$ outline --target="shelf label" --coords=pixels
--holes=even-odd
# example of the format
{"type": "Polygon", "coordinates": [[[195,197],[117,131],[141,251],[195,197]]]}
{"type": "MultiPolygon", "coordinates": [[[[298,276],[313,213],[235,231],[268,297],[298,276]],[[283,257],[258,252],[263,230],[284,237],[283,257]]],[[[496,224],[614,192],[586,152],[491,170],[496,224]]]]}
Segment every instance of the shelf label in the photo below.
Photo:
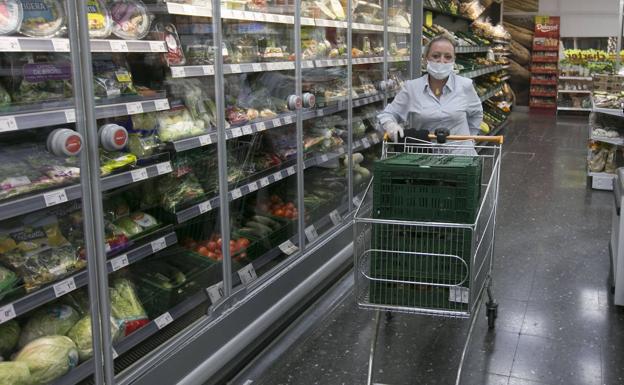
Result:
{"type": "Polygon", "coordinates": [[[242,127],[242,131],[244,135],[248,135],[253,133],[253,131],[250,125],[245,125],[247,126],[242,127]]]}
{"type": "Polygon", "coordinates": [[[53,50],[56,52],[69,52],[70,50],[70,43],[68,39],[51,39],[51,40],[53,46],[53,50]]]}
{"type": "Polygon", "coordinates": [[[143,180],[148,179],[148,175],[147,170],[146,168],[139,168],[141,169],[133,170],[131,171],[131,175],[133,183],[134,182],[138,182],[143,180]]]}
{"type": "Polygon", "coordinates": [[[257,279],[257,275],[254,268],[252,264],[249,264],[237,271],[238,275],[240,278],[243,285],[247,285],[257,279]]]}
{"type": "Polygon", "coordinates": [[[163,328],[173,322],[173,317],[169,314],[171,313],[167,312],[154,319],[154,323],[155,323],[159,330],[163,328]]]}
{"type": "Polygon", "coordinates": [[[0,117],[0,132],[11,131],[17,130],[18,126],[15,117],[9,116],[5,117],[0,117]]]}
{"type": "Polygon", "coordinates": [[[256,72],[262,71],[262,67],[261,64],[257,63],[253,63],[252,66],[253,71],[256,72]]]}
{"type": "Polygon", "coordinates": [[[241,71],[241,66],[238,64],[231,64],[230,67],[231,73],[240,73],[241,71]]]}
{"type": "Polygon", "coordinates": [[[169,102],[168,99],[159,99],[155,101],[155,109],[158,111],[165,110],[169,110],[170,108],[169,102]]]}
{"type": "Polygon", "coordinates": [[[257,131],[262,131],[266,130],[266,126],[264,122],[259,122],[255,124],[255,126],[257,131]]]}
{"type": "Polygon", "coordinates": [[[306,237],[310,243],[316,240],[319,236],[316,229],[314,225],[310,225],[304,230],[306,237]]]}
{"type": "Polygon", "coordinates": [[[291,255],[298,251],[298,247],[290,240],[288,240],[279,245],[279,249],[284,253],[288,255],[291,255]]]}
{"type": "Polygon", "coordinates": [[[290,176],[291,175],[295,174],[296,170],[295,171],[295,166],[292,166],[287,168],[287,172],[290,176]]]}
{"type": "Polygon", "coordinates": [[[353,200],[354,205],[357,207],[359,207],[362,202],[361,198],[357,196],[354,196],[352,202],[353,200]]]}
{"type": "Polygon", "coordinates": [[[157,165],[157,169],[158,175],[166,174],[172,172],[172,167],[170,162],[166,162],[158,164],[157,165]]]}
{"type": "Polygon", "coordinates": [[[333,210],[329,215],[332,222],[334,226],[339,225],[342,221],[342,220],[341,216],[337,210],[333,210]]]}
{"type": "Polygon", "coordinates": [[[328,161],[328,155],[323,155],[319,158],[321,159],[321,163],[324,163],[328,161]]]}
{"type": "Polygon", "coordinates": [[[115,359],[119,357],[119,355],[115,349],[113,347],[112,349],[112,355],[113,359],[115,359]]]}
{"type": "Polygon", "coordinates": [[[223,281],[220,282],[211,286],[206,289],[208,295],[212,303],[213,304],[214,304],[220,300],[224,295],[224,286],[223,281]]]}
{"type": "Polygon", "coordinates": [[[201,203],[198,205],[198,208],[200,212],[200,214],[203,214],[211,210],[212,209],[210,201],[206,201],[201,203]]]}
{"type": "Polygon", "coordinates": [[[15,318],[16,317],[16,313],[13,304],[10,304],[0,307],[0,324],[1,324],[15,318]]]}
{"type": "Polygon", "coordinates": [[[266,177],[263,178],[259,180],[261,181],[259,182],[261,187],[265,187],[269,185],[270,183],[268,178],[266,177]]]}
{"type": "Polygon", "coordinates": [[[210,65],[204,65],[203,67],[202,65],[203,74],[206,75],[214,75],[214,66],[210,65]]]}
{"type": "Polygon", "coordinates": [[[254,192],[254,191],[258,190],[258,186],[256,182],[252,182],[247,185],[250,192],[254,192]]]}
{"type": "Polygon", "coordinates": [[[139,114],[144,112],[143,110],[143,106],[141,102],[134,102],[126,104],[127,112],[130,115],[139,114]]]}
{"type": "Polygon", "coordinates": [[[238,199],[242,197],[242,193],[240,189],[238,188],[234,190],[233,189],[231,193],[232,197],[232,200],[234,200],[238,199]]]}
{"type": "Polygon", "coordinates": [[[46,207],[50,207],[51,206],[60,204],[68,201],[68,199],[65,189],[60,189],[62,190],[57,190],[45,193],[44,196],[46,207]]]}
{"type": "Polygon", "coordinates": [[[281,126],[281,122],[280,119],[273,119],[272,121],[273,127],[277,127],[281,126]]]}
{"type": "Polygon", "coordinates": [[[461,287],[450,287],[449,290],[449,302],[468,303],[469,301],[469,292],[470,294],[469,288],[461,287]]]}
{"type": "Polygon", "coordinates": [[[77,288],[73,277],[69,277],[71,278],[66,279],[55,284],[54,284],[53,288],[55,295],[57,298],[73,291],[77,288]]]}
{"type": "Polygon", "coordinates": [[[110,43],[110,47],[112,52],[128,52],[128,47],[126,42],[122,40],[110,40],[109,43],[110,43]]]}
{"type": "Polygon", "coordinates": [[[209,134],[207,135],[202,135],[198,137],[201,147],[212,143],[212,140],[210,135],[209,134]]]}
{"type": "Polygon", "coordinates": [[[65,118],[67,123],[72,123],[76,122],[76,113],[74,109],[67,109],[69,110],[65,110],[65,118]]]}
{"type": "Polygon", "coordinates": [[[0,50],[3,51],[21,51],[21,48],[19,42],[17,38],[6,37],[2,37],[1,39],[0,37],[0,50]]]}
{"type": "Polygon", "coordinates": [[[242,132],[240,127],[236,127],[238,128],[233,128],[231,131],[233,139],[234,138],[242,136],[242,132]]]}
{"type": "Polygon", "coordinates": [[[345,153],[346,151],[344,147],[339,147],[337,151],[339,155],[341,155],[345,153]]]}
{"type": "Polygon", "coordinates": [[[292,124],[293,122],[293,117],[289,115],[290,116],[285,116],[283,119],[285,124],[292,124]]]}
{"type": "Polygon", "coordinates": [[[128,256],[125,254],[122,255],[114,258],[110,260],[111,265],[112,269],[113,272],[117,271],[129,265],[128,256]]]}
{"type": "Polygon", "coordinates": [[[165,42],[155,41],[150,41],[149,43],[150,51],[153,52],[164,52],[166,51],[165,42]]]}
{"type": "Polygon", "coordinates": [[[178,78],[185,77],[185,69],[184,67],[176,66],[172,66],[174,67],[170,67],[172,76],[174,78],[178,78]]]}
{"type": "Polygon", "coordinates": [[[151,242],[151,245],[153,253],[155,253],[166,248],[167,247],[167,243],[164,237],[160,238],[151,242]]]}

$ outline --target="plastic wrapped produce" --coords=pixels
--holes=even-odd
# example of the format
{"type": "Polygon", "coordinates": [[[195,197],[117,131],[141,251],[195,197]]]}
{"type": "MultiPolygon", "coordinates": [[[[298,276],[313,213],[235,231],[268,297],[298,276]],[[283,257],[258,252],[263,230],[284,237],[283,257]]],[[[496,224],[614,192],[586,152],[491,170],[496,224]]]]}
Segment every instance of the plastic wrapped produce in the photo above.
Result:
{"type": "Polygon", "coordinates": [[[112,33],[112,19],[106,5],[105,0],[87,0],[88,15],[89,35],[92,38],[106,38],[112,33]]]}
{"type": "Polygon", "coordinates": [[[12,271],[4,267],[0,266],[0,300],[9,292],[13,289],[19,280],[16,274],[12,271]]]}
{"type": "Polygon", "coordinates": [[[163,54],[164,63],[168,66],[183,65],[186,63],[185,57],[181,42],[175,25],[171,23],[163,23],[159,22],[154,27],[154,34],[157,39],[165,41],[167,49],[167,52],[163,54]]]}
{"type": "Polygon", "coordinates": [[[32,385],[31,377],[29,368],[27,364],[23,362],[0,362],[0,384],[5,385],[32,385]]]}
{"type": "Polygon", "coordinates": [[[72,82],[71,63],[67,55],[41,52],[43,53],[19,53],[7,55],[7,63],[6,67],[10,72],[11,77],[6,77],[4,84],[14,103],[30,103],[50,101],[72,97],[72,82]]]}
{"type": "Polygon", "coordinates": [[[193,173],[186,173],[183,177],[177,178],[174,176],[170,176],[161,180],[158,185],[158,190],[162,197],[161,203],[164,208],[171,212],[175,212],[177,208],[182,206],[187,203],[192,202],[205,195],[204,190],[193,173]]]}
{"type": "Polygon", "coordinates": [[[109,8],[113,22],[113,34],[120,38],[130,40],[138,40],[142,39],[149,33],[152,17],[143,3],[138,0],[115,0],[110,4],[109,8]]]}
{"type": "Polygon", "coordinates": [[[110,151],[100,150],[100,165],[101,175],[107,175],[117,171],[124,170],[129,167],[135,165],[137,161],[137,157],[133,154],[121,152],[110,151]]]}
{"type": "Polygon", "coordinates": [[[158,113],[158,132],[160,140],[166,142],[205,134],[207,131],[205,122],[201,120],[194,120],[188,110],[182,106],[171,110],[158,113]]]}
{"type": "Polygon", "coordinates": [[[112,98],[125,95],[136,95],[137,91],[133,83],[132,75],[127,64],[124,56],[115,54],[109,55],[99,55],[94,58],[93,65],[94,92],[96,97],[103,98],[112,98]]]}
{"type": "Polygon", "coordinates": [[[20,335],[18,347],[22,348],[32,341],[44,336],[59,335],[66,335],[81,317],[76,310],[69,306],[60,304],[54,304],[38,309],[29,317],[27,322],[24,326],[20,335]]]}
{"type": "Polygon", "coordinates": [[[23,19],[19,31],[26,36],[44,38],[54,37],[60,33],[65,26],[65,15],[63,1],[59,0],[21,0],[23,11],[23,19]]]}
{"type": "MultiPolygon", "coordinates": [[[[66,335],[73,340],[77,347],[80,360],[82,363],[93,356],[93,346],[91,322],[91,316],[87,315],[78,321],[66,335]]],[[[111,329],[111,335],[114,341],[117,337],[119,333],[119,327],[112,319],[110,323],[111,329]]]]}
{"type": "Polygon", "coordinates": [[[18,31],[21,25],[23,18],[23,10],[21,2],[17,0],[2,0],[0,3],[0,35],[10,35],[18,31]]]}
{"type": "MultiPolygon", "coordinates": [[[[16,320],[12,320],[7,322],[0,325],[0,354],[4,360],[10,357],[10,354],[17,345],[20,335],[20,327],[16,320]]],[[[2,384],[1,380],[0,384],[2,384]]]]}
{"type": "Polygon", "coordinates": [[[140,328],[149,322],[147,314],[137,295],[134,287],[129,280],[123,278],[119,278],[114,281],[112,286],[109,290],[111,303],[111,314],[117,323],[123,335],[127,336],[136,330],[140,328]]]}
{"type": "Polygon", "coordinates": [[[62,376],[77,365],[79,358],[75,343],[69,337],[56,335],[39,338],[31,342],[23,348],[15,357],[15,361],[25,363],[30,371],[30,385],[45,385],[62,376]]]}

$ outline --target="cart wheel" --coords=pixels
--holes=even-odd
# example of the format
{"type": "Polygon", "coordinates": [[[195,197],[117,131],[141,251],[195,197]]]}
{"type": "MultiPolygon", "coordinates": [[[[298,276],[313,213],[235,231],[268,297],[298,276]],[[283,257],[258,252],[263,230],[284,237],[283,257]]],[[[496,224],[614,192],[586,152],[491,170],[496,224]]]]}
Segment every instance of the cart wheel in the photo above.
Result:
{"type": "Polygon", "coordinates": [[[488,325],[489,329],[494,329],[495,327],[495,323],[498,313],[498,305],[496,302],[492,301],[487,303],[486,308],[487,306],[487,313],[488,325]]]}
{"type": "Polygon", "coordinates": [[[393,317],[392,312],[388,311],[386,313],[386,321],[389,322],[391,321],[393,317]]]}

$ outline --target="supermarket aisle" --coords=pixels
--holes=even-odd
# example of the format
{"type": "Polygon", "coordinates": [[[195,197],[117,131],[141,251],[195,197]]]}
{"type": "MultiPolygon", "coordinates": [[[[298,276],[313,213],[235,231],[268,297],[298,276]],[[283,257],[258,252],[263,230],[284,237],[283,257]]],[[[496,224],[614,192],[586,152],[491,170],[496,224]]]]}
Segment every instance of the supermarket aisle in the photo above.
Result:
{"type": "MultiPolygon", "coordinates": [[[[507,131],[501,187],[497,253],[494,288],[500,307],[496,331],[488,333],[485,317],[479,320],[465,369],[463,385],[517,385],[558,384],[575,385],[624,384],[624,311],[609,304],[606,280],[608,272],[608,245],[612,200],[612,193],[591,191],[586,188],[585,166],[586,118],[555,119],[541,115],[515,114],[507,131]]],[[[251,378],[253,385],[364,384],[366,380],[368,349],[373,327],[373,313],[357,309],[350,293],[312,332],[280,356],[257,378],[251,378]]],[[[381,328],[375,379],[379,383],[393,385],[430,384],[454,384],[455,372],[467,328],[468,322],[399,315],[381,328]]]]}

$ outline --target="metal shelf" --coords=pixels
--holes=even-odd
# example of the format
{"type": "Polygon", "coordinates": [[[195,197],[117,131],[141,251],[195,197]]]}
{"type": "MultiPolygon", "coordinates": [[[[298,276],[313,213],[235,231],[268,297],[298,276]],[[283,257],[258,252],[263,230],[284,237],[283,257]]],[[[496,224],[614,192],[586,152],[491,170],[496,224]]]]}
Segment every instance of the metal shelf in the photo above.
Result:
{"type": "Polygon", "coordinates": [[[558,90],[558,93],[565,93],[582,94],[590,94],[593,92],[589,90],[560,90],[562,89],[558,90]]]}
{"type": "MultiPolygon", "coordinates": [[[[228,194],[228,200],[233,201],[283,179],[296,174],[296,165],[288,163],[288,166],[266,176],[254,180],[232,190],[228,194]]],[[[177,223],[182,223],[205,213],[219,207],[219,197],[216,196],[176,213],[176,219],[177,223]]],[[[343,146],[332,152],[307,159],[304,163],[304,169],[323,164],[344,155],[347,151],[346,146],[343,146]]],[[[354,151],[362,150],[370,147],[382,141],[378,132],[361,139],[353,142],[354,151]]]]}
{"type": "Polygon", "coordinates": [[[459,74],[461,76],[470,78],[474,78],[502,70],[504,68],[500,65],[493,65],[495,66],[491,66],[474,70],[467,71],[459,74]]]}
{"type": "Polygon", "coordinates": [[[477,53],[483,52],[487,52],[492,48],[488,46],[458,46],[456,49],[456,54],[477,53]]]}
{"type": "Polygon", "coordinates": [[[587,110],[591,111],[606,114],[614,116],[623,117],[624,117],[624,113],[622,109],[615,109],[599,108],[595,107],[587,110]]]}
{"type": "Polygon", "coordinates": [[[425,6],[423,6],[423,10],[428,11],[430,11],[438,14],[447,16],[449,17],[458,19],[463,20],[467,22],[472,23],[474,20],[466,16],[459,14],[453,14],[449,12],[439,9],[431,7],[425,6]]]}
{"type": "MultiPolygon", "coordinates": [[[[8,219],[20,215],[29,213],[69,201],[81,198],[81,188],[79,184],[71,186],[50,190],[33,195],[0,203],[0,220],[8,219]]],[[[106,191],[165,174],[172,172],[171,162],[167,161],[158,164],[104,177],[101,180],[102,191],[106,191]]]]}
{"type": "Polygon", "coordinates": [[[557,110],[562,111],[576,111],[591,112],[592,110],[593,109],[587,108],[568,107],[563,107],[557,106],[557,110]]]}
{"type": "MultiPolygon", "coordinates": [[[[4,323],[14,318],[24,314],[38,307],[57,299],[59,297],[88,284],[88,273],[85,269],[50,285],[42,288],[21,298],[0,307],[0,313],[5,315],[0,320],[0,324],[4,323]],[[57,284],[70,289],[63,290],[63,294],[57,296],[57,284]],[[6,318],[6,314],[11,315],[6,318]]],[[[119,256],[110,259],[107,263],[107,268],[109,274],[130,264],[134,263],[178,242],[175,232],[171,232],[150,242],[130,250],[119,256]]]]}
{"type": "Polygon", "coordinates": [[[559,80],[576,80],[587,81],[591,81],[594,79],[591,77],[571,76],[559,76],[559,80]]]}
{"type": "Polygon", "coordinates": [[[487,92],[487,93],[480,97],[481,102],[483,102],[491,98],[497,93],[502,90],[502,85],[501,85],[487,92]]]}
{"type": "MultiPolygon", "coordinates": [[[[7,52],[70,52],[70,46],[69,39],[59,38],[44,38],[12,37],[2,36],[0,39],[0,50],[7,52]]],[[[91,52],[152,52],[157,53],[168,51],[164,41],[136,40],[90,39],[91,52]]]]}
{"type": "MultiPolygon", "coordinates": [[[[592,135],[590,140],[597,141],[612,144],[618,146],[624,146],[624,138],[618,137],[619,138],[614,138],[600,137],[592,135]]],[[[586,109],[583,110],[586,111],[586,109]]]]}

